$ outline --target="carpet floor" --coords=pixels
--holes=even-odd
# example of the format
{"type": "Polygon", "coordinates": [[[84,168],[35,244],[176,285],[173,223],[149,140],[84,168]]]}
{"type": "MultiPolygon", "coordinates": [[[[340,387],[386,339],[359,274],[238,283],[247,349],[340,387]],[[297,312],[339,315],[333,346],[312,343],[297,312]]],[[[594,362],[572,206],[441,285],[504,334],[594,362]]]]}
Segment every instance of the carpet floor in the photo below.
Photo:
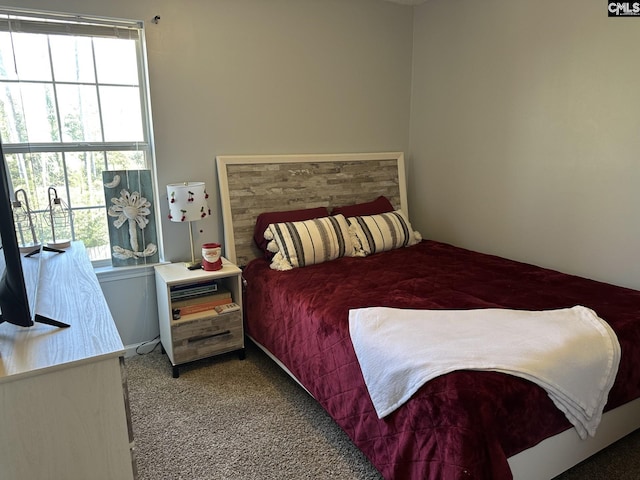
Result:
{"type": "MultiPolygon", "coordinates": [[[[170,363],[159,347],[149,353],[125,359],[139,480],[229,480],[254,479],[267,480],[308,479],[381,480],[380,474],[318,404],[259,349],[249,342],[245,361],[240,361],[233,353],[182,366],[178,379],[172,378],[170,363]]],[[[605,450],[561,475],[556,480],[614,479],[621,480],[640,478],[640,431],[636,431],[605,450]]]]}

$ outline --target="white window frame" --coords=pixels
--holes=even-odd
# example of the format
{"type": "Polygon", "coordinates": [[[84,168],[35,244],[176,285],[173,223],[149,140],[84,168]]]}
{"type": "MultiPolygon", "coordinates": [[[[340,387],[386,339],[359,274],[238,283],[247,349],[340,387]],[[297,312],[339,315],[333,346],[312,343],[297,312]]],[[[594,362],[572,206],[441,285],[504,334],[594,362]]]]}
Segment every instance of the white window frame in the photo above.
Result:
{"type": "MultiPolygon", "coordinates": [[[[144,168],[151,170],[152,184],[156,186],[155,160],[147,62],[143,22],[134,20],[115,19],[14,8],[0,7],[0,31],[47,34],[68,34],[82,36],[136,39],[136,52],[138,72],[138,85],[140,93],[140,107],[143,135],[143,141],[127,142],[62,142],[62,134],[59,142],[35,143],[11,143],[3,141],[4,155],[55,152],[61,154],[66,175],[65,154],[75,152],[95,152],[103,154],[105,170],[107,166],[107,153],[115,151],[141,151],[144,156],[144,168]]],[[[95,268],[111,265],[111,256],[107,258],[92,261],[95,268]]],[[[106,209],[104,205],[75,207],[71,203],[70,210],[106,209]]],[[[161,234],[159,217],[156,212],[156,229],[159,238],[161,234]]],[[[52,77],[51,85],[66,83],[57,81],[52,77]]],[[[107,83],[101,83],[95,78],[95,85],[110,85],[107,83]]],[[[83,240],[75,237],[72,224],[73,240],[83,240]]],[[[68,190],[64,197],[70,198],[68,190]]]]}

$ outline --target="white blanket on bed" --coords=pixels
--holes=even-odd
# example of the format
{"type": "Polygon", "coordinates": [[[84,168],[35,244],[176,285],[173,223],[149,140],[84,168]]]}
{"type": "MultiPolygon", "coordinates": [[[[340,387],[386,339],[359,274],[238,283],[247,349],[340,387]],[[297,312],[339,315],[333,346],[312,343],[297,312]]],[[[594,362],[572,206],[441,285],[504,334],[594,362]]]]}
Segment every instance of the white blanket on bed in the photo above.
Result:
{"type": "Polygon", "coordinates": [[[349,316],[350,334],[365,381],[378,416],[382,418],[392,412],[405,402],[427,381],[455,370],[468,369],[498,371],[528,379],[541,386],[574,426],[581,438],[594,435],[617,372],[620,358],[620,348],[616,335],[607,323],[586,307],[578,306],[571,308],[546,311],[526,311],[502,309],[458,310],[411,310],[376,307],[351,310],[349,316]]]}

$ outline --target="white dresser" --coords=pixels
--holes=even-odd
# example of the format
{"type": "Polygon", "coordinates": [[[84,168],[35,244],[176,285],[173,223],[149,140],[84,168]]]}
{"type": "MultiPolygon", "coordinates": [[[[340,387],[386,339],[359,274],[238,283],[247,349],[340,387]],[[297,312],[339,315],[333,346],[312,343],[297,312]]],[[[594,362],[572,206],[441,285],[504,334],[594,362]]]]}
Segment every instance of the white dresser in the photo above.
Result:
{"type": "Polygon", "coordinates": [[[69,324],[69,328],[59,328],[42,324],[27,328],[4,323],[0,327],[0,477],[4,480],[44,479],[87,480],[113,479],[122,480],[135,478],[135,464],[124,367],[124,348],[82,242],[75,242],[63,253],[44,252],[31,258],[23,258],[24,276],[31,291],[36,281],[38,288],[36,313],[69,324]],[[37,281],[39,263],[40,277],[37,281]]]}

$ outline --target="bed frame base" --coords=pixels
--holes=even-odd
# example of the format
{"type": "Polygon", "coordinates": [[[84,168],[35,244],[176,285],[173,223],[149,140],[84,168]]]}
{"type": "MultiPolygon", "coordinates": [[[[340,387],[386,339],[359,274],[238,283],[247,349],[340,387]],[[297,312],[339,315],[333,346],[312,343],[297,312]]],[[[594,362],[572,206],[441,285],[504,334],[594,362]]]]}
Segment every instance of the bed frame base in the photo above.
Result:
{"type": "Polygon", "coordinates": [[[258,347],[288,375],[303,389],[315,400],[315,398],[306,388],[284,364],[264,346],[249,335],[246,335],[247,338],[258,347]]]}
{"type": "Polygon", "coordinates": [[[546,439],[537,445],[509,458],[508,460],[515,480],[529,480],[550,479],[565,471],[632,432],[640,427],[640,398],[604,413],[596,435],[582,441],[573,428],[546,439]]]}
{"type": "MultiPolygon", "coordinates": [[[[640,427],[640,397],[613,410],[604,413],[596,435],[585,440],[580,439],[576,431],[572,428],[544,440],[537,445],[509,458],[508,462],[512,471],[514,480],[531,480],[552,479],[567,470],[601,450],[612,444],[640,427]]],[[[257,346],[313,398],[313,396],[281,361],[272,354],[268,349],[253,338],[247,337],[257,346]]]]}

